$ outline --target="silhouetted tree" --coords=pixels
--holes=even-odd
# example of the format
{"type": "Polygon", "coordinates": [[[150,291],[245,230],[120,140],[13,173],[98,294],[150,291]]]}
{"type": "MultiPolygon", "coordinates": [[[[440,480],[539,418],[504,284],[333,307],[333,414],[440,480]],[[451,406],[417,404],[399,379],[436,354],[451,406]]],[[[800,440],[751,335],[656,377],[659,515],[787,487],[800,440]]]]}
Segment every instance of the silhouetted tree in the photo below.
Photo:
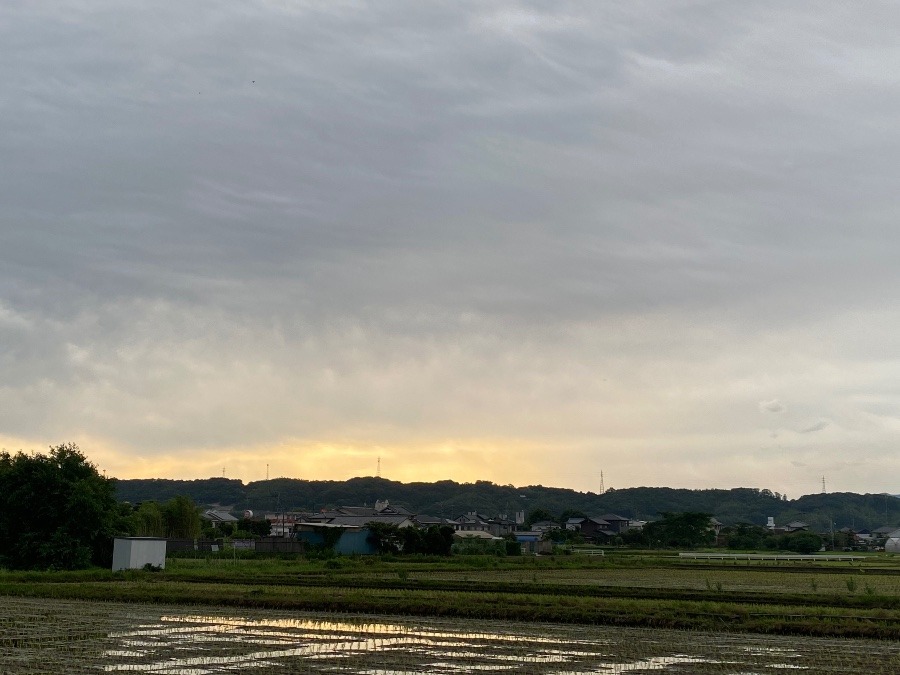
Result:
{"type": "Polygon", "coordinates": [[[110,564],[112,555],[112,540],[122,522],[122,515],[115,497],[115,487],[112,480],[101,476],[94,465],[89,462],[73,442],[49,448],[49,454],[0,453],[0,564],[16,569],[73,569],[110,564]]]}

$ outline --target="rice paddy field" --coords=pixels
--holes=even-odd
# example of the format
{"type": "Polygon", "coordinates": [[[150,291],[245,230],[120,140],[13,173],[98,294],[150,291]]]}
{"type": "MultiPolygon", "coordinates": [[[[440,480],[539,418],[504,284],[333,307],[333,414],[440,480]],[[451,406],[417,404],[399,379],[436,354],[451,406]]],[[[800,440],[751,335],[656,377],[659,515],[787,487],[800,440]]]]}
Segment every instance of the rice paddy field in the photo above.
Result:
{"type": "Polygon", "coordinates": [[[591,557],[501,558],[478,556],[437,559],[342,558],[334,559],[248,559],[218,557],[168,560],[165,571],[0,572],[0,675],[23,673],[145,673],[197,675],[220,673],[356,673],[375,674],[504,672],[515,673],[729,673],[747,675],[793,671],[813,673],[900,673],[900,559],[883,555],[856,562],[752,563],[682,561],[672,554],[591,557]]]}
{"type": "Polygon", "coordinates": [[[0,673],[9,674],[144,673],[166,675],[211,675],[219,673],[318,673],[382,675],[421,673],[540,673],[553,674],[681,673],[751,675],[782,672],[894,674],[900,670],[900,644],[894,641],[880,641],[534,623],[432,619],[409,617],[225,609],[206,606],[180,606],[18,598],[1,598],[0,603],[0,673]]]}

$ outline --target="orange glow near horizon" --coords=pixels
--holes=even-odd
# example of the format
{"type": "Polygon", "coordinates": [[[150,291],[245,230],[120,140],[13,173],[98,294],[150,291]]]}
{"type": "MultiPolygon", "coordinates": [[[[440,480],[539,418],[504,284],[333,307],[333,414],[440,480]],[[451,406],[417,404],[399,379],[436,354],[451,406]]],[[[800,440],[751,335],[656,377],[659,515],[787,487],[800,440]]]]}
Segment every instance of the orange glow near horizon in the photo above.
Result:
{"type": "MultiPolygon", "coordinates": [[[[528,458],[537,450],[534,446],[505,440],[489,441],[471,439],[399,444],[380,444],[309,442],[287,442],[272,446],[221,448],[205,448],[155,454],[119,450],[97,439],[81,437],[74,440],[90,462],[109,476],[122,479],[162,478],[188,480],[221,477],[239,479],[246,483],[270,478],[286,478],[340,481],[355,477],[374,476],[380,471],[382,478],[402,482],[430,482],[447,479],[462,482],[489,480],[505,483],[526,484],[532,466],[528,458]]],[[[0,437],[0,445],[13,454],[17,450],[43,452],[56,443],[28,441],[24,439],[0,437]]]]}

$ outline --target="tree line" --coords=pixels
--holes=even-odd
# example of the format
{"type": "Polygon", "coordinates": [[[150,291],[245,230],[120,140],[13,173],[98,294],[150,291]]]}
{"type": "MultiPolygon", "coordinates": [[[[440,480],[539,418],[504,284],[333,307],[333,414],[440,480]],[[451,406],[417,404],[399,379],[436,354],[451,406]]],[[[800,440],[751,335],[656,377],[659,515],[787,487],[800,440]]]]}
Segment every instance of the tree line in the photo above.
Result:
{"type": "Polygon", "coordinates": [[[892,495],[841,493],[807,495],[795,499],[768,489],[746,488],[695,490],[655,487],[641,487],[607,490],[602,494],[536,485],[519,487],[483,481],[464,483],[449,481],[402,483],[376,477],[363,477],[342,481],[321,481],[281,478],[244,484],[240,480],[220,478],[186,481],[157,479],[117,481],[118,498],[136,503],[148,500],[164,501],[178,495],[187,495],[199,504],[231,504],[236,510],[273,511],[297,510],[312,511],[350,505],[372,505],[376,500],[387,499],[415,513],[450,518],[472,511],[490,515],[505,514],[512,519],[518,511],[530,512],[539,509],[556,515],[568,510],[595,516],[611,512],[635,520],[657,520],[662,513],[689,512],[709,512],[726,525],[742,523],[765,524],[769,516],[782,523],[801,519],[816,529],[851,527],[875,529],[884,525],[900,525],[900,499],[892,495]]]}

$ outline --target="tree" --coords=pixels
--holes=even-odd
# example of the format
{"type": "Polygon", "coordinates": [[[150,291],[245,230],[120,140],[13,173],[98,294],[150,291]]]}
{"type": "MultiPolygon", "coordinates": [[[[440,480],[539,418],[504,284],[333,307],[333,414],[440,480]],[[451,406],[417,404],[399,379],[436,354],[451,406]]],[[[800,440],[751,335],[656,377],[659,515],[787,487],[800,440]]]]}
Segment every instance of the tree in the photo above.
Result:
{"type": "Polygon", "coordinates": [[[103,477],[72,442],[49,448],[49,454],[0,453],[0,564],[15,569],[75,569],[110,564],[112,557],[112,539],[124,525],[116,498],[114,480],[103,477]]]}
{"type": "Polygon", "coordinates": [[[423,537],[424,541],[424,548],[423,552],[430,555],[450,556],[454,539],[454,528],[447,526],[443,526],[431,525],[426,529],[423,537]]]}
{"type": "Polygon", "coordinates": [[[154,501],[148,501],[140,504],[131,517],[131,521],[133,525],[132,530],[136,536],[159,537],[165,537],[165,525],[163,512],[158,503],[154,501]]]}
{"type": "Polygon", "coordinates": [[[662,519],[645,525],[644,532],[652,546],[687,548],[694,548],[714,544],[715,535],[710,525],[711,516],[707,513],[688,512],[686,513],[662,513],[662,519]]]}
{"type": "Polygon", "coordinates": [[[401,529],[400,533],[402,542],[401,547],[401,551],[406,554],[413,554],[422,553],[424,548],[424,540],[422,531],[416,527],[407,527],[401,529]]]}
{"type": "Polygon", "coordinates": [[[254,519],[242,518],[236,523],[238,531],[248,532],[254,537],[265,537],[270,535],[271,531],[271,522],[265,519],[254,519]]]}
{"type": "Polygon", "coordinates": [[[823,541],[819,535],[811,532],[797,532],[781,536],[778,541],[779,548],[797,553],[806,554],[815,553],[821,549],[823,541]]]}
{"type": "Polygon", "coordinates": [[[193,539],[199,537],[201,530],[201,521],[198,509],[193,500],[185,496],[176,496],[165,503],[162,509],[166,532],[166,536],[172,538],[193,539]]]}
{"type": "Polygon", "coordinates": [[[366,528],[370,531],[366,539],[382,554],[394,554],[399,553],[402,549],[404,541],[403,535],[400,528],[396,524],[373,521],[366,524],[366,528]]]}
{"type": "Polygon", "coordinates": [[[742,550],[759,550],[774,547],[773,537],[770,531],[761,526],[745,523],[739,523],[733,527],[728,529],[727,538],[727,545],[729,549],[742,550]]]}

